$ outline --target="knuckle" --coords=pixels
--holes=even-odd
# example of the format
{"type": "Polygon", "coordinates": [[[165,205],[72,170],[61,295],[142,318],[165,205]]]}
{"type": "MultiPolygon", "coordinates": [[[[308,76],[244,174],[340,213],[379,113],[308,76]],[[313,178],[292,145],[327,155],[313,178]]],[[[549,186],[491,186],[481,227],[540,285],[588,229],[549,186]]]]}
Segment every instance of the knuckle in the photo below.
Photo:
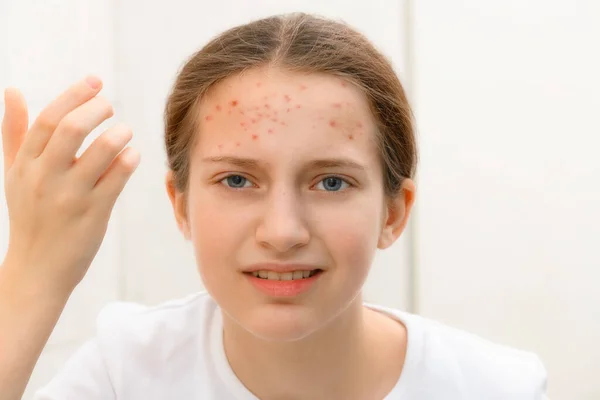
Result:
{"type": "Polygon", "coordinates": [[[118,136],[110,135],[106,135],[106,136],[102,138],[99,142],[100,146],[101,147],[103,151],[110,153],[115,153],[119,151],[122,145],[120,140],[118,136]]]}
{"type": "Polygon", "coordinates": [[[115,154],[119,152],[123,146],[123,143],[121,137],[117,135],[105,135],[100,141],[100,147],[106,152],[113,154],[115,154]]]}
{"type": "Polygon", "coordinates": [[[121,123],[119,124],[103,135],[100,141],[105,149],[111,153],[115,153],[121,150],[125,144],[125,143],[129,141],[133,133],[129,127],[121,123]]]}
{"type": "Polygon", "coordinates": [[[12,176],[18,181],[23,181],[27,176],[28,164],[27,162],[23,162],[17,158],[12,166],[12,168],[7,172],[7,176],[12,176]]]}
{"type": "Polygon", "coordinates": [[[48,116],[45,114],[40,114],[35,124],[38,129],[44,131],[53,131],[56,129],[56,125],[54,121],[48,116]]]}
{"type": "Polygon", "coordinates": [[[55,197],[55,204],[58,209],[62,211],[72,211],[78,208],[78,199],[70,192],[66,191],[59,194],[55,197]]]}
{"type": "Polygon", "coordinates": [[[66,132],[66,133],[75,136],[79,136],[85,133],[85,128],[83,125],[78,119],[71,116],[67,116],[60,122],[60,128],[66,132]]]}
{"type": "Polygon", "coordinates": [[[32,192],[35,200],[37,201],[41,201],[47,197],[48,193],[48,189],[46,185],[42,181],[38,179],[33,182],[32,192]]]}

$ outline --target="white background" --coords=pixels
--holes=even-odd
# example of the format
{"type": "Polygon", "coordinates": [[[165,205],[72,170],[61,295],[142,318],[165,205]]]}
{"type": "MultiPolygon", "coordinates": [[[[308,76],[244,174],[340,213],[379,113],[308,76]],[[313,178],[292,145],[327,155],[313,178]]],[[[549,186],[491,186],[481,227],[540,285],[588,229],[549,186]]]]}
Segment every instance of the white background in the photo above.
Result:
{"type": "MultiPolygon", "coordinates": [[[[127,300],[152,304],[202,288],[190,247],[178,233],[163,185],[166,159],[162,143],[162,112],[168,90],[183,60],[222,30],[255,18],[286,11],[310,11],[347,21],[366,34],[392,61],[410,95],[417,119],[421,156],[418,179],[417,207],[408,231],[395,247],[378,255],[366,288],[367,300],[417,312],[502,343],[537,352],[548,367],[552,399],[600,399],[600,295],[595,286],[600,279],[600,72],[600,3],[594,0],[512,0],[312,1],[244,0],[150,2],[146,1],[0,0],[0,89],[13,85],[25,92],[32,120],[44,105],[74,81],[92,72],[104,78],[104,94],[115,104],[116,116],[96,130],[84,146],[115,121],[124,121],[135,130],[132,145],[142,153],[142,163],[117,204],[105,241],[89,272],[72,297],[34,373],[25,398],[51,377],[64,361],[93,332],[96,313],[110,300],[127,300]]],[[[5,201],[0,202],[0,256],[6,250],[8,226],[5,201]]]]}

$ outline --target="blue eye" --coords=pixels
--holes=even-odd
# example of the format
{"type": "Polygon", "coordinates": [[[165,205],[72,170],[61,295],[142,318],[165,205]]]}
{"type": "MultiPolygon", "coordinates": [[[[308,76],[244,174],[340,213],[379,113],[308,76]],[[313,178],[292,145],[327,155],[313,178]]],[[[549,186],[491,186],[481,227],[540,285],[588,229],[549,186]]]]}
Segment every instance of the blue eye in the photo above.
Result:
{"type": "Polygon", "coordinates": [[[248,182],[251,187],[251,183],[245,177],[238,175],[231,175],[221,180],[221,182],[226,183],[226,185],[232,188],[241,188],[245,187],[248,182]]]}
{"type": "Polygon", "coordinates": [[[330,191],[340,191],[341,187],[345,188],[349,186],[350,186],[346,181],[338,177],[332,176],[325,178],[319,182],[320,183],[316,186],[322,185],[323,186],[323,190],[330,191]]]}

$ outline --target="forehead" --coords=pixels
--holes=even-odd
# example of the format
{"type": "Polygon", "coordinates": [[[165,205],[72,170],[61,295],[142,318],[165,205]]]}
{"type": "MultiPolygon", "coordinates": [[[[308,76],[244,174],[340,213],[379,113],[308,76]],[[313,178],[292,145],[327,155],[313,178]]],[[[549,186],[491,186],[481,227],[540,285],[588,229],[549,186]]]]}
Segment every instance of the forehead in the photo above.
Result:
{"type": "Polygon", "coordinates": [[[273,151],[297,159],[317,153],[322,156],[339,155],[340,152],[360,158],[363,164],[377,158],[376,127],[367,101],[361,90],[344,80],[330,75],[293,73],[275,68],[251,69],[239,75],[230,77],[211,88],[202,101],[199,110],[199,132],[198,151],[215,155],[226,152],[250,152],[255,156],[273,155],[273,151]]]}

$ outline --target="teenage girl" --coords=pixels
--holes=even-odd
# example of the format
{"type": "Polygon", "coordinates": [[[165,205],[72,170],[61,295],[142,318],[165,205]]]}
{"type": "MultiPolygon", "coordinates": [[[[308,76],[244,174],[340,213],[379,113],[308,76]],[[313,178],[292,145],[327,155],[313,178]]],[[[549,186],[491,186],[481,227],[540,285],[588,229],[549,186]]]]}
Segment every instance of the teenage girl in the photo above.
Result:
{"type": "MultiPolygon", "coordinates": [[[[361,292],[377,249],[390,247],[404,230],[414,202],[417,155],[411,110],[402,87],[388,60],[362,35],[343,23],[304,14],[289,14],[260,20],[225,31],[192,56],[178,74],[165,108],[165,142],[169,168],[165,185],[181,234],[193,244],[198,270],[207,291],[151,308],[127,303],[109,304],[98,318],[97,333],[72,358],[50,384],[35,395],[38,400],[96,399],[301,400],[487,400],[494,399],[527,400],[544,399],[546,371],[536,355],[502,346],[409,313],[364,302],[361,292]]],[[[28,128],[27,105],[17,89],[7,89],[3,129],[5,186],[10,219],[9,247],[0,272],[0,400],[19,400],[40,354],[74,288],[84,276],[103,239],[115,201],[140,161],[138,152],[126,146],[133,133],[120,124],[103,132],[79,158],[75,156],[87,134],[114,113],[111,105],[99,95],[103,83],[94,76],[76,83],[47,106],[28,128]]]]}

